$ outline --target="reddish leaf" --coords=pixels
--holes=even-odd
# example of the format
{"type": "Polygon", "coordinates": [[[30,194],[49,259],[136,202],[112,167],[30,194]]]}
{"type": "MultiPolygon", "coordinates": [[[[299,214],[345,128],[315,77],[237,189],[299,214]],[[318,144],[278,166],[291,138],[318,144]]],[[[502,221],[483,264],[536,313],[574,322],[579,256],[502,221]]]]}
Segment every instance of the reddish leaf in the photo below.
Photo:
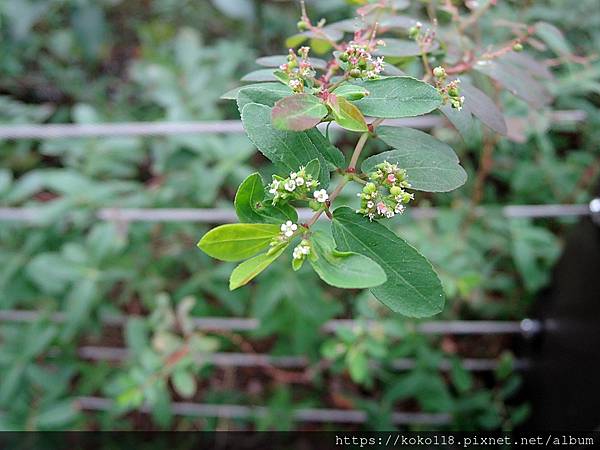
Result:
{"type": "Polygon", "coordinates": [[[325,105],[316,97],[310,94],[297,94],[282,99],[276,102],[272,110],[272,122],[275,128],[282,130],[303,131],[314,127],[327,115],[328,111],[325,105]]]}

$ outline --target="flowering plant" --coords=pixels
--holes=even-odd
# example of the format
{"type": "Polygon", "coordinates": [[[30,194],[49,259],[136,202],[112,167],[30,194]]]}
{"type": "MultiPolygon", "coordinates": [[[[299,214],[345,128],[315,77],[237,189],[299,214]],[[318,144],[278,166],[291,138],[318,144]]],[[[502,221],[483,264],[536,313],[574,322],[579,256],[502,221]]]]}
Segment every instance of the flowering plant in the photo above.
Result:
{"type": "Polygon", "coordinates": [[[289,54],[262,58],[257,62],[268,67],[245,76],[244,81],[257,81],[223,95],[237,102],[246,133],[261,153],[273,162],[275,174],[267,185],[258,173],[253,173],[240,185],[235,198],[235,208],[241,223],[218,226],[203,236],[198,245],[206,254],[224,261],[244,261],[231,272],[230,289],[236,289],[251,281],[290,248],[293,269],[298,271],[306,260],[324,282],[339,288],[367,288],[388,308],[411,317],[425,317],[441,312],[444,302],[443,288],[429,261],[385,225],[385,221],[405,212],[416,191],[449,192],[462,186],[468,178],[452,148],[425,132],[388,123],[384,120],[420,116],[439,109],[462,134],[467,134],[475,117],[496,133],[507,133],[503,116],[492,100],[470,82],[461,82],[457,75],[477,70],[537,107],[547,104],[549,96],[537,79],[547,75],[535,60],[520,53],[527,40],[537,28],[513,26],[514,38],[497,50],[475,51],[468,26],[495,3],[491,1],[473,8],[470,14],[464,14],[449,0],[440,8],[449,20],[446,26],[439,25],[435,9],[440,2],[431,2],[430,21],[426,23],[395,14],[405,1],[359,1],[358,19],[326,25],[324,21],[313,25],[302,2],[302,17],[298,23],[299,33],[288,40],[289,54]],[[360,135],[349,160],[318,127],[334,125],[360,135]],[[348,183],[361,184],[360,205],[333,204],[348,183]],[[368,140],[379,140],[392,148],[360,161],[368,140]],[[305,204],[315,212],[306,222],[300,222],[297,207],[305,204]],[[527,78],[535,89],[514,88],[513,75],[527,78]],[[331,225],[314,229],[323,214],[330,219],[331,225]],[[331,53],[329,60],[312,57],[313,50],[331,53]],[[329,189],[332,172],[340,179],[336,187],[329,189]],[[346,33],[353,33],[349,42],[342,41],[346,33]],[[416,71],[410,61],[421,62],[416,71]],[[403,71],[413,68],[412,77],[403,71]]]}

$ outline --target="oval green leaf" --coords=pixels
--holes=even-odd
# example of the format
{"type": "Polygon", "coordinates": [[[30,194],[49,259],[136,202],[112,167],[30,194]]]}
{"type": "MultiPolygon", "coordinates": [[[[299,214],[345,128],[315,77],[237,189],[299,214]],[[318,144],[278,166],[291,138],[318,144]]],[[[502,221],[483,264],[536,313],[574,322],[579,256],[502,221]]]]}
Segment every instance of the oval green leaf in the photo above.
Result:
{"type": "Polygon", "coordinates": [[[245,259],[255,255],[269,246],[270,242],[280,233],[280,226],[273,224],[226,224],[213,229],[204,235],[198,243],[198,247],[207,254],[212,257],[224,261],[237,261],[245,259]]]}
{"type": "Polygon", "coordinates": [[[310,237],[311,249],[313,253],[309,258],[310,263],[315,271],[323,281],[332,286],[341,288],[350,289],[355,288],[359,289],[372,287],[380,285],[386,281],[387,277],[381,266],[368,257],[358,253],[337,251],[332,237],[322,232],[316,232],[310,237]]]}
{"type": "Polygon", "coordinates": [[[396,164],[407,171],[407,177],[412,189],[430,192],[448,192],[461,186],[466,182],[467,174],[459,164],[459,159],[451,147],[424,132],[410,128],[383,126],[377,129],[377,136],[395,149],[375,155],[365,160],[362,165],[362,171],[366,173],[374,171],[375,166],[385,161],[396,164]]]}
{"type": "Polygon", "coordinates": [[[230,276],[229,285],[230,290],[233,290],[245,285],[267,268],[267,267],[279,257],[287,247],[287,245],[285,245],[272,253],[266,253],[258,255],[238,265],[232,272],[230,276]]]}
{"type": "Polygon", "coordinates": [[[364,117],[360,110],[353,104],[343,97],[339,97],[334,94],[330,94],[327,103],[331,109],[331,112],[335,122],[343,128],[351,131],[362,132],[369,131],[364,117]]]}
{"type": "Polygon", "coordinates": [[[264,185],[261,176],[257,173],[253,173],[244,180],[240,185],[235,196],[234,205],[237,216],[241,222],[250,223],[274,223],[279,224],[289,220],[296,223],[298,220],[298,216],[296,211],[292,206],[286,205],[271,206],[268,202],[264,204],[265,196],[264,185]]]}
{"type": "Polygon", "coordinates": [[[296,171],[301,166],[306,166],[312,159],[318,159],[320,163],[320,171],[319,180],[321,187],[326,188],[329,183],[329,162],[336,167],[342,167],[345,161],[344,155],[325,138],[317,128],[301,132],[277,130],[271,123],[271,108],[254,103],[245,105],[241,114],[244,127],[250,139],[263,154],[274,163],[281,173],[287,176],[291,172],[296,171]]]}
{"type": "Polygon", "coordinates": [[[256,103],[272,107],[277,101],[285,97],[292,95],[293,91],[285,84],[272,82],[274,83],[259,83],[241,87],[235,92],[228,93],[229,97],[235,94],[239,111],[241,111],[246,104],[251,103],[256,103]]]}
{"type": "Polygon", "coordinates": [[[275,128],[282,130],[304,131],[314,127],[328,114],[327,107],[316,96],[305,93],[303,94],[298,94],[286,97],[276,102],[271,112],[272,122],[275,128]]]}
{"type": "Polygon", "coordinates": [[[353,101],[359,100],[363,98],[369,94],[366,88],[353,84],[348,83],[344,83],[335,89],[333,92],[337,97],[342,97],[348,100],[353,101]]]}
{"type": "Polygon", "coordinates": [[[387,228],[375,221],[371,222],[347,207],[342,207],[335,210],[333,214],[333,234],[338,250],[351,251],[367,256],[382,267],[387,276],[387,281],[382,285],[372,288],[371,291],[377,299],[394,311],[410,317],[429,317],[442,311],[444,303],[444,293],[440,282],[430,263],[411,246],[387,228]]]}
{"type": "Polygon", "coordinates": [[[354,103],[362,112],[366,116],[382,118],[397,118],[417,116],[430,112],[442,105],[442,98],[434,87],[426,83],[411,77],[405,76],[401,77],[391,77],[365,81],[356,83],[369,91],[370,95],[354,103]]]}

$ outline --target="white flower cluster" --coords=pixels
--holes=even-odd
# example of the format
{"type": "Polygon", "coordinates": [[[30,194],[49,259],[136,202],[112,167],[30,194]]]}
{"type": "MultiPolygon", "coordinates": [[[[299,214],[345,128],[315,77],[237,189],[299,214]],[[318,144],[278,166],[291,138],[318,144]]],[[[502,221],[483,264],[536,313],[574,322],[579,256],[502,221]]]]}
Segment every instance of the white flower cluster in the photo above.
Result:
{"type": "Polygon", "coordinates": [[[284,178],[274,175],[272,181],[268,186],[269,190],[268,192],[273,195],[272,203],[275,205],[280,201],[293,200],[308,200],[312,189],[318,186],[318,181],[313,179],[312,175],[307,173],[304,167],[301,166],[297,172],[291,172],[288,178],[284,178]]]}
{"type": "Polygon", "coordinates": [[[322,190],[317,190],[313,192],[313,196],[316,201],[320,203],[325,203],[329,198],[329,196],[325,189],[320,189],[322,190]]]}
{"type": "Polygon", "coordinates": [[[377,217],[391,218],[398,214],[402,214],[405,210],[405,204],[414,199],[414,195],[405,191],[406,188],[410,188],[410,184],[406,179],[406,172],[395,164],[391,164],[386,161],[376,166],[376,170],[369,174],[369,181],[364,187],[362,192],[357,194],[361,199],[361,206],[356,212],[364,215],[371,220],[377,217]]]}
{"type": "Polygon", "coordinates": [[[298,260],[302,260],[307,257],[306,256],[310,254],[310,245],[308,241],[304,240],[302,240],[302,241],[299,245],[294,248],[293,253],[293,259],[298,260]]]}
{"type": "Polygon", "coordinates": [[[297,230],[298,228],[297,224],[294,224],[291,220],[290,222],[289,220],[282,224],[280,228],[282,237],[286,239],[292,237],[297,230]]]}

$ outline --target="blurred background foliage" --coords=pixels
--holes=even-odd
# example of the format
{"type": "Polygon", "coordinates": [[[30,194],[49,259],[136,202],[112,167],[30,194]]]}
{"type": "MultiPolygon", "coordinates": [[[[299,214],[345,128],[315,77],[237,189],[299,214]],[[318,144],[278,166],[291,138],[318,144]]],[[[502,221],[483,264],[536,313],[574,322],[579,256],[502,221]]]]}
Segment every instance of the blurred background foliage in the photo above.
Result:
{"type": "MultiPolygon", "coordinates": [[[[238,183],[264,163],[244,134],[0,141],[0,206],[34,207],[43,217],[37,226],[8,221],[0,223],[0,310],[22,309],[39,311],[39,319],[29,324],[3,323],[0,327],[0,429],[120,429],[143,428],[192,429],[235,428],[294,429],[292,411],[299,407],[359,408],[367,412],[369,429],[390,428],[392,410],[449,412],[453,429],[510,429],[527,418],[528,404],[517,396],[520,383],[506,337],[467,340],[451,336],[429,337],[415,333],[413,323],[391,314],[365,293],[350,293],[326,287],[309,271],[294,274],[289,266],[277,263],[252,287],[229,293],[226,279],[231,267],[211,261],[194,244],[209,226],[189,223],[117,223],[97,221],[93,211],[101,207],[229,207],[238,183]],[[294,382],[275,370],[216,368],[204,356],[214,351],[250,352],[305,356],[314,370],[308,382],[294,382]],[[238,420],[173,417],[171,402],[176,399],[268,406],[266,416],[238,420]],[[199,333],[189,323],[190,317],[252,317],[261,320],[258,330],[241,333],[199,333]],[[76,352],[83,344],[128,348],[128,357],[118,363],[85,361],[76,352]],[[331,318],[377,319],[378,327],[342,328],[328,337],[317,330],[331,318]],[[492,374],[477,375],[464,369],[458,356],[497,358],[499,368],[492,374]],[[116,400],[106,412],[82,412],[74,399],[88,394],[116,400]],[[132,314],[123,329],[102,327],[102,316],[132,314]],[[392,360],[403,357],[415,358],[415,368],[400,373],[391,368],[392,360]],[[62,324],[48,320],[55,311],[65,315],[62,324]],[[450,362],[449,372],[437,369],[442,358],[450,362]],[[133,412],[146,402],[152,415],[133,412]],[[171,355],[183,349],[185,354],[174,361],[171,355]]],[[[292,1],[210,0],[8,0],[0,2],[0,120],[3,124],[218,120],[239,118],[234,102],[220,102],[220,94],[239,85],[239,76],[256,68],[255,57],[282,53],[284,39],[293,33],[300,12],[292,1]]],[[[511,95],[501,96],[507,116],[522,119],[518,142],[502,139],[493,142],[492,167],[478,193],[477,172],[487,136],[481,129],[465,144],[452,128],[435,129],[435,135],[454,144],[470,176],[467,185],[451,195],[423,195],[418,204],[444,207],[438,218],[418,221],[404,217],[396,223],[404,237],[433,261],[447,291],[447,306],[438,319],[523,319],[530,309],[536,293],[547,284],[571,220],[507,220],[500,212],[503,205],[585,202],[600,169],[599,122],[600,64],[594,54],[600,44],[600,13],[596,0],[566,1],[502,1],[482,20],[483,40],[489,44],[507,39],[494,20],[545,21],[565,31],[566,40],[549,38],[539,54],[553,60],[555,109],[584,111],[586,121],[553,123],[546,112],[529,111],[511,95]],[[588,59],[576,60],[563,57],[564,45],[588,59]],[[474,202],[487,206],[485,216],[473,216],[474,202]]],[[[350,17],[353,7],[343,0],[309,1],[311,15],[334,21],[350,17]]],[[[424,2],[412,1],[405,14],[422,15],[424,2]]],[[[339,135],[338,146],[347,148],[345,136],[339,135]]]]}

